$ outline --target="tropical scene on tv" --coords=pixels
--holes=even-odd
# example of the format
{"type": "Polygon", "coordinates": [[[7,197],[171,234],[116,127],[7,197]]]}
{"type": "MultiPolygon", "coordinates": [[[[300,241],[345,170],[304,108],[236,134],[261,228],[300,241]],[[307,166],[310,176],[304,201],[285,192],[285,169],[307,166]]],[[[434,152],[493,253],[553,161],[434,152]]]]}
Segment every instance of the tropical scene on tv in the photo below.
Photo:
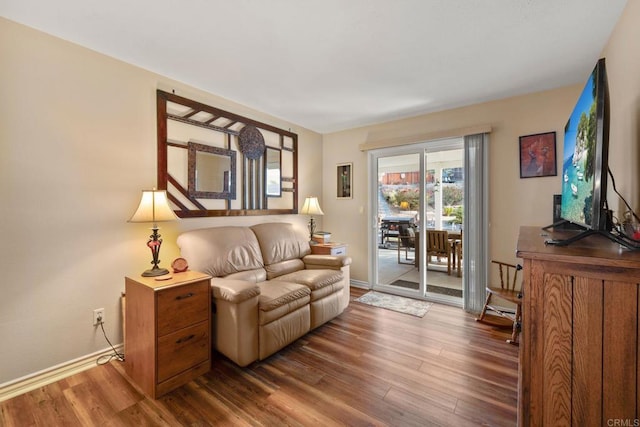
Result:
{"type": "Polygon", "coordinates": [[[562,209],[561,214],[562,218],[578,224],[591,225],[596,143],[596,129],[597,125],[596,110],[597,101],[596,97],[595,70],[594,70],[581,94],[565,128],[563,158],[562,209]]]}

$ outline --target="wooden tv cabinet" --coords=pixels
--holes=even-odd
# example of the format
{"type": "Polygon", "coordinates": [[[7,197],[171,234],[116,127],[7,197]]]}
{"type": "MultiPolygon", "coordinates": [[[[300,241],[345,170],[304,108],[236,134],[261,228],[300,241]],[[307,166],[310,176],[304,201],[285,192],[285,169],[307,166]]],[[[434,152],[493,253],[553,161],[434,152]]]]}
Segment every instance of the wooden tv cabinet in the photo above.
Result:
{"type": "Polygon", "coordinates": [[[520,355],[518,426],[555,425],[597,426],[606,425],[636,425],[640,410],[639,341],[639,316],[640,251],[629,251],[601,236],[591,236],[565,247],[545,245],[545,238],[566,238],[572,232],[556,233],[544,232],[538,227],[521,227],[516,255],[523,259],[523,313],[520,355]]]}

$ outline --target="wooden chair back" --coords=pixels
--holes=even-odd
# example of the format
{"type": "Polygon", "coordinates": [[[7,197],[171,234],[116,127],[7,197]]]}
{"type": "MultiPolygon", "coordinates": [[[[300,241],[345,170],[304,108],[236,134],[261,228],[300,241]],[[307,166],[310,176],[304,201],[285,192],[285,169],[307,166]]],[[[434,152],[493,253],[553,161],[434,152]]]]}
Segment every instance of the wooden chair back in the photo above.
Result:
{"type": "Polygon", "coordinates": [[[517,346],[522,318],[522,291],[516,290],[518,272],[522,269],[522,265],[515,265],[499,261],[492,260],[492,263],[498,265],[500,280],[500,288],[491,286],[486,287],[487,293],[487,297],[483,308],[480,315],[476,320],[480,322],[496,326],[509,326],[512,330],[511,338],[506,341],[517,346]],[[513,303],[517,305],[515,313],[503,309],[502,305],[492,305],[492,298],[494,295],[513,303]],[[486,317],[487,311],[493,312],[500,316],[509,320],[511,324],[501,324],[489,319],[486,317]]]}
{"type": "Polygon", "coordinates": [[[499,261],[493,260],[492,259],[492,263],[498,265],[500,281],[500,288],[505,291],[511,292],[515,291],[517,280],[518,273],[522,268],[521,264],[515,265],[499,261]]]}
{"type": "Polygon", "coordinates": [[[448,232],[441,230],[427,230],[427,255],[440,256],[449,256],[450,252],[450,243],[448,237],[448,232]]]}

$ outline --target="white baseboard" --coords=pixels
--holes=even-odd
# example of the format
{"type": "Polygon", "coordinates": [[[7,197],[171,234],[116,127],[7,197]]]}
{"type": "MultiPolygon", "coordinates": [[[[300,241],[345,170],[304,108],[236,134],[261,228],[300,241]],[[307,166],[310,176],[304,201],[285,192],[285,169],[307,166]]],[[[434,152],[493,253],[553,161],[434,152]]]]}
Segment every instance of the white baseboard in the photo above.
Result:
{"type": "MultiPolygon", "coordinates": [[[[0,402],[4,401],[19,395],[60,380],[75,374],[97,366],[97,360],[101,357],[113,354],[113,350],[108,348],[55,366],[6,383],[0,384],[0,402]]],[[[122,352],[123,345],[121,344],[114,347],[118,352],[122,352]]]]}
{"type": "Polygon", "coordinates": [[[354,287],[365,289],[370,289],[369,283],[364,281],[354,280],[350,280],[350,285],[354,287]]]}

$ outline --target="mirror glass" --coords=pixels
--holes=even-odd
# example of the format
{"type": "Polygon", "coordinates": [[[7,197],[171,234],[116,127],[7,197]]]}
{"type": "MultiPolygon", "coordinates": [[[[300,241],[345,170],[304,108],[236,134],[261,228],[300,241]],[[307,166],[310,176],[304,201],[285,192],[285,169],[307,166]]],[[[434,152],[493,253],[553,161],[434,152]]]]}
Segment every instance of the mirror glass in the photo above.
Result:
{"type": "Polygon", "coordinates": [[[277,197],[281,197],[281,151],[278,149],[266,147],[265,164],[265,187],[267,196],[277,197]]]}
{"type": "Polygon", "coordinates": [[[222,199],[235,199],[235,157],[236,153],[233,151],[197,143],[189,142],[188,147],[188,192],[190,196],[197,198],[222,199]]]}
{"type": "Polygon", "coordinates": [[[199,192],[228,192],[230,187],[230,170],[231,164],[230,157],[206,152],[199,151],[196,153],[195,184],[195,189],[199,192]]]}

